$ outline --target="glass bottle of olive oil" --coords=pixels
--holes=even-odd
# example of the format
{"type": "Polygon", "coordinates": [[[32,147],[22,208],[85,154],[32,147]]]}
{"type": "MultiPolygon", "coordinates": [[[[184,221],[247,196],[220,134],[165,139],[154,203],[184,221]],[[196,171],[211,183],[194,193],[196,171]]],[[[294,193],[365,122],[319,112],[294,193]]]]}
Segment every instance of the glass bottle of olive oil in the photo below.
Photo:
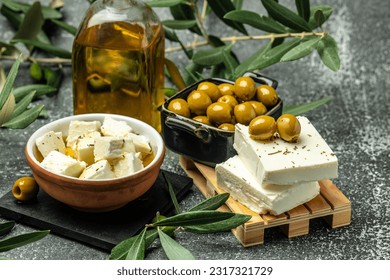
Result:
{"type": "Polygon", "coordinates": [[[141,1],[135,0],[98,0],[92,4],[87,11],[74,41],[72,56],[74,108],[74,114],[91,113],[109,113],[125,115],[139,119],[161,131],[160,114],[159,108],[164,101],[164,32],[160,21],[152,9],[141,1]]]}

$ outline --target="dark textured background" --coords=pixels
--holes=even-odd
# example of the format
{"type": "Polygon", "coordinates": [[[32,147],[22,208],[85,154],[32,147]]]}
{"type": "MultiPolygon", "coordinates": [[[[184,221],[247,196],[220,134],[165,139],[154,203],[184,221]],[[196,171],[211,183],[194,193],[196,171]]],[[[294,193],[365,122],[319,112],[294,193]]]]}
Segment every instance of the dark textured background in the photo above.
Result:
{"type": "MultiPolygon", "coordinates": [[[[389,119],[390,27],[388,20],[390,13],[390,1],[348,1],[311,1],[334,6],[334,13],[326,26],[338,43],[342,63],[341,70],[335,73],[324,67],[316,54],[295,62],[276,65],[266,69],[265,73],[280,81],[279,91],[286,104],[301,103],[327,96],[334,96],[332,103],[307,114],[309,118],[337,155],[339,160],[339,178],[333,181],[352,202],[352,222],[350,226],[333,230],[320,220],[312,221],[309,235],[289,239],[276,230],[271,229],[265,232],[265,244],[249,248],[243,248],[231,233],[200,235],[185,233],[176,234],[178,241],[193,252],[198,259],[390,259],[390,219],[389,152],[389,119]]],[[[14,181],[21,176],[29,175],[30,171],[25,161],[23,149],[31,132],[50,121],[72,114],[71,67],[65,67],[65,77],[59,95],[42,99],[49,111],[50,118],[38,120],[25,130],[12,130],[0,129],[0,196],[9,191],[14,181]]],[[[18,259],[107,259],[108,253],[55,235],[50,235],[39,242],[1,254],[0,256],[18,259]]],[[[88,5],[87,1],[67,0],[64,11],[67,21],[75,26],[79,23],[88,5]]],[[[183,174],[177,163],[177,156],[169,151],[162,168],[183,174]]],[[[200,193],[194,186],[192,191],[181,204],[185,210],[203,199],[200,193]]],[[[215,20],[209,20],[210,33],[230,36],[233,32],[215,20]]],[[[0,40],[8,40],[14,33],[4,18],[0,16],[0,40]]],[[[54,40],[64,48],[71,48],[73,36],[59,32],[54,40]]],[[[246,52],[256,43],[238,43],[234,48],[241,59],[251,52],[246,52]]],[[[156,242],[147,256],[151,259],[165,259],[165,254],[156,242]]],[[[30,83],[27,67],[22,66],[16,85],[30,83]]],[[[186,65],[184,54],[175,53],[166,55],[180,65],[186,65]]],[[[259,0],[244,1],[247,9],[262,10],[259,0]]],[[[19,223],[13,233],[15,234],[34,230],[19,223]]],[[[162,10],[157,10],[162,19],[168,17],[162,10]]],[[[2,63],[8,72],[10,63],[2,63]]]]}

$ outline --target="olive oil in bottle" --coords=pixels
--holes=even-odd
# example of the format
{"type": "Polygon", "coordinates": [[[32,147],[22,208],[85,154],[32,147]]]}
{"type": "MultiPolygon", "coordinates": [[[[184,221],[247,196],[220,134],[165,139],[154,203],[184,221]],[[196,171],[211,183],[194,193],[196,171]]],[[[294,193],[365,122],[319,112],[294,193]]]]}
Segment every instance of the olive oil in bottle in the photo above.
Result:
{"type": "Polygon", "coordinates": [[[109,113],[125,115],[139,119],[161,131],[160,114],[159,108],[164,101],[164,33],[161,23],[153,11],[141,1],[129,0],[99,0],[90,6],[75,38],[72,53],[74,107],[74,114],[91,113],[109,113]]]}

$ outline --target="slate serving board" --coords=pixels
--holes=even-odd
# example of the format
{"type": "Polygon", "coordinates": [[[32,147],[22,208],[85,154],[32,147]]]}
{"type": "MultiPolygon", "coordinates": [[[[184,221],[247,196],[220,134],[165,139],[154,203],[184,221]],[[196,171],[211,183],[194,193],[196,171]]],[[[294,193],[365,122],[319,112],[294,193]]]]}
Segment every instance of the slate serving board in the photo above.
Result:
{"type": "MultiPolygon", "coordinates": [[[[116,244],[140,231],[146,223],[149,223],[159,210],[163,215],[174,209],[170,196],[161,171],[160,172],[158,179],[148,192],[136,200],[117,210],[105,213],[88,213],[77,211],[66,205],[51,198],[44,191],[40,190],[38,195],[36,201],[29,203],[17,203],[10,192],[0,198],[0,215],[8,219],[12,220],[41,229],[50,229],[52,233],[59,235],[108,251],[110,251],[116,244]]],[[[172,173],[173,172],[164,171],[171,183],[175,192],[178,201],[181,201],[189,191],[192,184],[192,179],[187,177],[172,173]]]]}

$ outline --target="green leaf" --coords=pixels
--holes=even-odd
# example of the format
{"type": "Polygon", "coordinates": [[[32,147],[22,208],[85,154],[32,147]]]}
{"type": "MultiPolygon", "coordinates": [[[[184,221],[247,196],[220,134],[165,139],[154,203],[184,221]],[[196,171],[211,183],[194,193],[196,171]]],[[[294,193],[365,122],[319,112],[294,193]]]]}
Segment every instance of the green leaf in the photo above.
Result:
{"type": "Polygon", "coordinates": [[[20,247],[25,245],[39,240],[48,235],[50,231],[49,230],[46,230],[42,231],[37,231],[18,235],[18,236],[11,237],[0,241],[0,252],[3,252],[8,251],[15,248],[20,247]]]}
{"type": "Polygon", "coordinates": [[[178,92],[177,89],[173,88],[164,88],[164,95],[169,98],[170,97],[171,97],[178,92]]]}
{"type": "Polygon", "coordinates": [[[58,26],[62,29],[73,35],[76,35],[77,32],[77,28],[64,22],[60,20],[54,19],[49,20],[58,26]]]}
{"type": "Polygon", "coordinates": [[[13,39],[27,39],[32,40],[36,39],[37,36],[39,32],[40,32],[44,22],[44,19],[41,10],[41,6],[40,2],[34,2],[34,4],[27,10],[25,15],[20,25],[18,30],[14,36],[13,39]]]}
{"type": "Polygon", "coordinates": [[[226,69],[228,72],[229,76],[231,76],[234,72],[235,68],[239,65],[238,64],[236,60],[231,53],[231,51],[226,49],[223,49],[222,54],[223,58],[223,62],[226,67],[226,69]]]}
{"type": "MultiPolygon", "coordinates": [[[[179,5],[172,6],[170,7],[170,11],[172,15],[175,20],[196,20],[194,12],[195,13],[191,6],[187,4],[177,4],[179,5]]],[[[189,29],[190,31],[199,35],[202,36],[202,34],[201,30],[197,24],[189,29]]]]}
{"type": "Polygon", "coordinates": [[[12,115],[13,110],[14,112],[15,104],[15,99],[12,93],[11,93],[1,109],[0,110],[0,126],[4,123],[11,119],[12,115]]]}
{"type": "Polygon", "coordinates": [[[236,9],[237,10],[241,10],[241,9],[243,5],[244,0],[233,0],[233,3],[236,9]]]}
{"type": "MultiPolygon", "coordinates": [[[[129,250],[133,245],[133,244],[137,238],[137,235],[134,236],[129,238],[122,241],[115,246],[111,251],[111,253],[109,257],[110,260],[121,260],[125,259],[127,255],[129,250]]],[[[151,229],[146,232],[145,237],[145,250],[149,247],[158,236],[158,234],[157,229],[151,229]]]]}
{"type": "Polygon", "coordinates": [[[197,233],[211,233],[222,232],[230,230],[239,226],[244,223],[248,221],[253,217],[249,215],[238,214],[236,214],[230,218],[223,221],[212,223],[200,225],[189,226],[185,226],[184,229],[187,231],[197,233]]]}
{"type": "Polygon", "coordinates": [[[176,65],[170,60],[166,58],[165,59],[165,64],[171,80],[179,90],[185,89],[186,85],[176,65]]]}
{"type": "Polygon", "coordinates": [[[37,119],[40,113],[44,107],[44,105],[36,105],[36,106],[23,112],[23,113],[16,117],[1,125],[3,127],[18,129],[22,129],[26,127],[30,124],[37,119]]]}
{"type": "Polygon", "coordinates": [[[167,27],[173,29],[182,30],[190,28],[195,26],[196,24],[196,20],[164,20],[166,21],[162,21],[162,24],[167,27]]]}
{"type": "Polygon", "coordinates": [[[241,23],[226,19],[224,17],[227,13],[235,10],[235,6],[233,4],[230,0],[207,0],[208,5],[210,6],[213,11],[217,16],[220,19],[227,25],[246,35],[248,35],[248,34],[245,28],[241,23]]]}
{"type": "Polygon", "coordinates": [[[310,0],[295,0],[296,8],[297,6],[298,15],[300,16],[308,22],[310,17],[310,0]]]}
{"type": "Polygon", "coordinates": [[[50,54],[63,58],[71,58],[71,52],[70,52],[67,50],[60,48],[54,46],[50,44],[46,44],[36,40],[17,39],[13,39],[12,41],[17,43],[21,43],[28,44],[45,51],[49,53],[50,54]]]}
{"type": "Polygon", "coordinates": [[[267,32],[274,33],[286,33],[287,31],[285,27],[271,18],[263,16],[251,11],[241,10],[239,11],[233,11],[226,14],[224,18],[228,19],[245,24],[247,24],[253,27],[267,32]]]}
{"type": "Polygon", "coordinates": [[[169,29],[165,27],[164,28],[165,38],[173,42],[178,42],[180,41],[175,31],[169,29]]]}
{"type": "Polygon", "coordinates": [[[176,196],[174,192],[173,187],[165,172],[162,172],[162,174],[164,178],[166,185],[167,185],[170,196],[175,208],[176,213],[178,214],[182,212],[178,203],[176,196]]]}
{"type": "MultiPolygon", "coordinates": [[[[220,46],[222,47],[218,47],[209,49],[202,49],[195,52],[192,59],[196,64],[204,66],[210,66],[219,64],[223,62],[224,61],[223,52],[227,47],[228,46],[220,46]]],[[[231,45],[228,47],[230,52],[231,45]]]]}
{"type": "Polygon", "coordinates": [[[322,29],[322,25],[326,20],[324,15],[322,11],[321,10],[317,10],[314,15],[315,20],[318,26],[322,29]]]}
{"type": "Polygon", "coordinates": [[[284,25],[298,31],[311,31],[309,24],[302,18],[292,11],[276,2],[273,0],[261,0],[264,6],[270,15],[270,16],[284,25]]]}
{"type": "Polygon", "coordinates": [[[6,43],[7,42],[0,41],[0,55],[8,56],[17,58],[20,54],[20,52],[14,45],[6,43]]]}
{"type": "Polygon", "coordinates": [[[299,59],[308,55],[314,50],[319,42],[322,38],[320,37],[314,37],[316,38],[311,38],[288,51],[286,54],[284,54],[280,61],[284,62],[287,61],[291,61],[299,59]]]}
{"type": "MultiPolygon", "coordinates": [[[[12,10],[16,12],[22,12],[26,13],[31,7],[31,5],[15,1],[9,0],[1,0],[2,3],[7,7],[12,10]]],[[[42,13],[45,19],[57,19],[62,18],[62,14],[58,11],[50,7],[46,6],[41,6],[42,13]]]]}
{"type": "Polygon", "coordinates": [[[331,15],[333,11],[333,8],[329,6],[323,5],[319,5],[321,6],[316,6],[311,8],[310,10],[310,14],[309,25],[312,30],[318,27],[319,27],[318,23],[315,18],[315,15],[317,11],[321,11],[324,16],[324,22],[328,20],[328,19],[331,15]]]}
{"type": "Polygon", "coordinates": [[[322,39],[317,46],[317,51],[324,65],[325,65],[329,68],[334,71],[338,71],[340,67],[340,60],[339,58],[337,45],[334,39],[329,34],[322,38],[322,39]]]}
{"type": "Polygon", "coordinates": [[[0,93],[0,109],[1,109],[11,93],[12,88],[18,71],[21,61],[22,58],[20,54],[19,56],[15,62],[13,64],[9,72],[6,80],[2,89],[0,93]]]}
{"type": "Polygon", "coordinates": [[[126,256],[126,260],[143,260],[145,255],[145,239],[147,228],[145,227],[140,234],[137,235],[136,238],[133,243],[128,252],[126,256]]]}
{"type": "Polygon", "coordinates": [[[180,226],[195,225],[204,224],[208,223],[215,222],[227,219],[233,216],[235,213],[227,212],[223,212],[211,210],[205,210],[201,211],[194,211],[182,213],[172,216],[160,221],[153,223],[152,226],[180,226]]]}
{"type": "Polygon", "coordinates": [[[24,97],[33,91],[36,91],[34,98],[53,93],[55,93],[58,89],[51,86],[42,84],[33,84],[31,85],[27,85],[15,88],[14,87],[13,93],[15,97],[15,101],[18,102],[24,97]]]}
{"type": "Polygon", "coordinates": [[[9,233],[14,227],[15,226],[15,222],[13,221],[8,221],[10,222],[5,222],[0,224],[0,236],[2,236],[9,233]]]}
{"type": "Polygon", "coordinates": [[[188,250],[178,243],[168,235],[158,228],[158,232],[161,244],[167,256],[170,260],[195,260],[195,258],[189,250],[188,250]]]}
{"type": "Polygon", "coordinates": [[[230,195],[229,193],[222,193],[224,194],[219,194],[211,197],[205,200],[191,208],[189,211],[211,210],[215,210],[219,208],[221,206],[225,204],[225,203],[228,199],[230,195]]]}
{"type": "Polygon", "coordinates": [[[203,66],[200,65],[195,63],[191,60],[190,60],[185,68],[185,72],[184,73],[183,78],[187,86],[188,85],[189,85],[196,82],[201,79],[202,79],[201,74],[203,70],[203,66]]]}
{"type": "Polygon", "coordinates": [[[332,97],[325,97],[323,98],[318,100],[303,104],[299,105],[290,105],[284,106],[283,110],[283,114],[287,113],[295,115],[300,115],[307,112],[315,109],[327,103],[332,100],[332,97]]]}
{"type": "Polygon", "coordinates": [[[19,115],[25,111],[33,99],[36,92],[37,91],[32,91],[21,100],[16,105],[13,111],[11,118],[13,118],[19,115]]]}
{"type": "Polygon", "coordinates": [[[157,0],[153,1],[148,1],[146,2],[149,6],[158,8],[159,7],[170,7],[178,5],[187,1],[185,0],[157,0]]]}
{"type": "Polygon", "coordinates": [[[1,62],[0,65],[0,95],[1,93],[1,92],[5,83],[6,79],[6,75],[3,68],[1,62]]]}

